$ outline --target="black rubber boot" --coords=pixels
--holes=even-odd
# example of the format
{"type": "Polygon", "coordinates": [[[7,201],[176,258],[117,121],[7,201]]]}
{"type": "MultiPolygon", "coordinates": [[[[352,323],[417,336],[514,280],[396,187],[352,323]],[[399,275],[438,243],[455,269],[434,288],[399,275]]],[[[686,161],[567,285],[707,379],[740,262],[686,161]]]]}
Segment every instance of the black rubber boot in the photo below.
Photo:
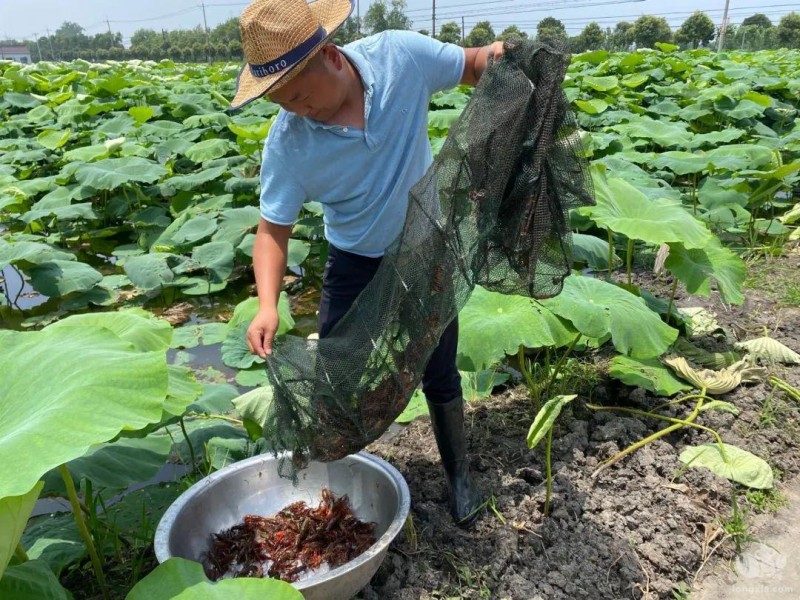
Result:
{"type": "Polygon", "coordinates": [[[466,452],[466,442],[464,426],[464,403],[462,398],[458,397],[444,404],[428,403],[432,426],[448,482],[451,515],[455,523],[461,527],[467,528],[473,525],[483,510],[481,496],[469,473],[469,463],[466,452]]]}

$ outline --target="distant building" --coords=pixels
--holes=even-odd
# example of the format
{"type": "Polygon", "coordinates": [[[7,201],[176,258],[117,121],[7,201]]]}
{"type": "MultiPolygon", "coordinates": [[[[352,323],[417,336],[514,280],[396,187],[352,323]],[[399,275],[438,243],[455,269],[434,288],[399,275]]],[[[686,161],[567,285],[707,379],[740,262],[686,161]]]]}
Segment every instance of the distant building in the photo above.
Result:
{"type": "Polygon", "coordinates": [[[30,51],[27,46],[0,46],[0,60],[10,60],[27,64],[32,63],[30,51]]]}

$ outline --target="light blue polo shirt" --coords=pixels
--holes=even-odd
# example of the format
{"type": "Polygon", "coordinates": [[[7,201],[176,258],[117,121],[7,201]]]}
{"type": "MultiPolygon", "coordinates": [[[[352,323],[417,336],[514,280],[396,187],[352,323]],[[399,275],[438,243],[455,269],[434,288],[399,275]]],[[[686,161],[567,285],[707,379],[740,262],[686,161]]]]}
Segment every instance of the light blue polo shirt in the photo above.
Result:
{"type": "Polygon", "coordinates": [[[281,110],[272,126],[265,144],[262,161],[260,211],[265,220],[280,225],[294,224],[304,202],[319,201],[322,205],[326,238],[340,249],[371,257],[381,256],[403,228],[410,188],[424,175],[433,159],[427,129],[427,116],[430,97],[433,93],[454,87],[462,77],[465,61],[463,48],[408,31],[387,31],[352,43],[341,49],[362,77],[365,90],[365,128],[332,126],[281,110]]]}

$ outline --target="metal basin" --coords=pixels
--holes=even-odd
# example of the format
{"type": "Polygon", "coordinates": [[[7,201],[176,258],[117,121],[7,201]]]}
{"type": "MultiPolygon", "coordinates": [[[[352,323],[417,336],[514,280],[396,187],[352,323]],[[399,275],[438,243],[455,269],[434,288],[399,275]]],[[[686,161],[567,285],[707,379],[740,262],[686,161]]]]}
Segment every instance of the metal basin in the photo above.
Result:
{"type": "Polygon", "coordinates": [[[388,463],[364,451],[337,461],[327,463],[313,462],[298,474],[298,486],[278,475],[278,463],[282,456],[262,455],[241,461],[218,471],[199,481],[177,499],[162,517],[155,534],[154,547],[157,560],[162,563],[171,557],[181,557],[199,562],[209,546],[211,534],[228,528],[240,522],[246,514],[273,515],[292,502],[303,500],[310,506],[316,506],[320,501],[322,487],[329,487],[336,497],[347,494],[355,516],[361,520],[376,523],[376,543],[357,558],[333,570],[301,580],[293,584],[307,600],[349,600],[368,583],[384,559],[389,545],[404,525],[410,508],[410,495],[406,482],[398,471],[388,463]]]}

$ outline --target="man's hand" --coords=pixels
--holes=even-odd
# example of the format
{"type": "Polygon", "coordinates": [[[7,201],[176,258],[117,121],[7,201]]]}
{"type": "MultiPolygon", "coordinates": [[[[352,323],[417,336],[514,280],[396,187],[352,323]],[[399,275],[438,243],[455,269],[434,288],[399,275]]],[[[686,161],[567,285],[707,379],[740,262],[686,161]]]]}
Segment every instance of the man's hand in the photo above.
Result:
{"type": "Polygon", "coordinates": [[[257,314],[249,326],[247,332],[246,336],[248,348],[251,353],[256,354],[262,358],[272,354],[273,341],[279,324],[279,319],[277,308],[271,309],[261,309],[257,314]]]}

